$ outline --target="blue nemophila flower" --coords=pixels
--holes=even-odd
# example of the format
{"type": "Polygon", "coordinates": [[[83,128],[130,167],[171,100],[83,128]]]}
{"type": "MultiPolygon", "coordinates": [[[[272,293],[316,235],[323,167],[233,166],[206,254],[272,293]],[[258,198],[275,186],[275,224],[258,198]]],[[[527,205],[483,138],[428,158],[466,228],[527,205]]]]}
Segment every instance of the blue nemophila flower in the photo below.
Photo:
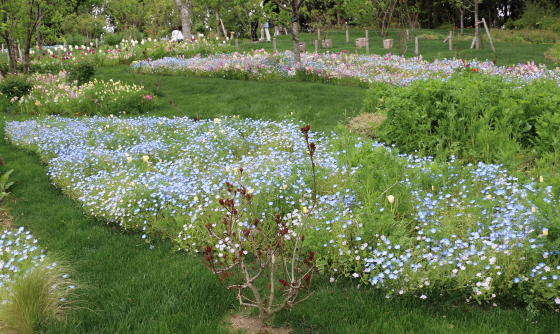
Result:
{"type": "MultiPolygon", "coordinates": [[[[85,119],[54,118],[7,123],[6,133],[14,144],[34,149],[48,164],[52,180],[67,193],[83,203],[85,212],[129,228],[146,231],[141,234],[144,239],[152,232],[169,234],[181,249],[196,250],[203,246],[206,217],[219,217],[222,212],[216,200],[221,197],[226,180],[239,186],[239,169],[243,167],[243,184],[254,191],[255,202],[260,198],[256,212],[265,218],[277,209],[283,213],[290,212],[290,229],[297,227],[299,211],[310,208],[312,189],[307,179],[309,163],[297,126],[289,122],[221,118],[220,121],[193,121],[187,118],[154,118],[154,117],[126,119],[94,117],[85,119]],[[40,131],[48,123],[51,131],[40,131]]],[[[501,277],[492,284],[500,282],[521,283],[521,271],[532,272],[533,280],[556,280],[560,267],[553,260],[544,236],[537,236],[535,225],[540,224],[531,198],[552,198],[549,191],[533,184],[523,184],[508,175],[501,166],[479,163],[465,166],[438,164],[428,157],[399,155],[379,143],[363,141],[359,146],[350,146],[365,156],[382,149],[402,170],[394,184],[399,187],[399,206],[408,207],[396,220],[376,197],[373,201],[364,197],[357,189],[345,189],[346,182],[364,167],[349,167],[342,162],[355,152],[334,151],[329,142],[337,137],[324,137],[314,133],[319,178],[328,184],[318,197],[318,203],[312,212],[310,230],[305,235],[320,247],[332,265],[346,272],[358,272],[359,278],[383,289],[414,293],[421,285],[424,290],[450,282],[468,282],[459,288],[475,290],[477,280],[465,280],[465,277],[501,277]],[[385,231],[375,230],[388,223],[385,231]]],[[[10,267],[23,255],[10,253],[10,267]]],[[[251,221],[239,221],[239,228],[251,227],[251,221]]]]}

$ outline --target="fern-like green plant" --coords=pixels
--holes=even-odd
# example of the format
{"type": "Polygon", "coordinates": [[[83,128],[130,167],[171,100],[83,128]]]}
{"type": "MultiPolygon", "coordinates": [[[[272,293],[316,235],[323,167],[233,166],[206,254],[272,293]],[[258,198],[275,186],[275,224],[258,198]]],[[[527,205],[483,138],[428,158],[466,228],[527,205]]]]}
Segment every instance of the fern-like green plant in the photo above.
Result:
{"type": "Polygon", "coordinates": [[[1,201],[6,194],[7,196],[7,194],[6,190],[14,183],[12,182],[8,182],[9,175],[13,172],[13,169],[12,169],[0,176],[0,199],[1,201]]]}

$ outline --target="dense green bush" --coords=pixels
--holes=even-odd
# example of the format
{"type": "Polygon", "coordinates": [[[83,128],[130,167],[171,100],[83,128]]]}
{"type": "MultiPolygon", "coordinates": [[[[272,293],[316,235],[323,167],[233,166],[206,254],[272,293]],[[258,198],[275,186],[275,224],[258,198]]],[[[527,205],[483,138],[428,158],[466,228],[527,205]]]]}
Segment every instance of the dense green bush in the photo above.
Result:
{"type": "Polygon", "coordinates": [[[90,79],[94,76],[97,66],[94,60],[89,58],[84,58],[74,63],[69,72],[69,77],[70,81],[77,81],[77,85],[80,86],[90,81],[90,79]]]}
{"type": "Polygon", "coordinates": [[[550,30],[560,32],[560,12],[555,6],[555,5],[547,1],[537,0],[534,0],[526,2],[522,17],[508,25],[519,29],[531,29],[550,30]]]}
{"type": "Polygon", "coordinates": [[[107,33],[103,35],[103,44],[106,44],[111,46],[115,46],[121,42],[123,38],[122,37],[120,34],[112,33],[107,33]]]}
{"type": "Polygon", "coordinates": [[[33,83],[28,80],[27,76],[21,75],[9,75],[0,81],[0,93],[9,98],[17,97],[21,97],[26,95],[30,92],[33,87],[33,83]]]}
{"type": "Polygon", "coordinates": [[[78,33],[73,33],[75,34],[66,34],[64,38],[67,45],[79,45],[77,46],[83,45],[86,43],[85,40],[84,36],[83,36],[78,33]]]}
{"type": "Polygon", "coordinates": [[[453,155],[468,161],[480,161],[505,164],[510,167],[516,167],[525,163],[533,163],[536,159],[553,156],[555,161],[560,145],[557,134],[560,130],[560,117],[556,114],[560,107],[560,89],[555,81],[540,80],[527,83],[508,82],[499,77],[480,75],[471,68],[463,73],[457,73],[446,81],[435,80],[419,81],[406,88],[381,84],[373,86],[368,92],[363,108],[365,112],[379,112],[386,115],[386,119],[377,130],[376,134],[381,141],[396,145],[403,151],[410,153],[418,151],[424,154],[446,158],[453,155]]]}

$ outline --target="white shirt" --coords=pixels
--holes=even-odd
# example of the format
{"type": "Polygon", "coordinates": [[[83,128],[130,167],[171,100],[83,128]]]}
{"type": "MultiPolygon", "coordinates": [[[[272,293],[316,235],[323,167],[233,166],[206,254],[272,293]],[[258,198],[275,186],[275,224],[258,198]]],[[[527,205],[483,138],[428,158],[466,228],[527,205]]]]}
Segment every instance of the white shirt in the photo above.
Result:
{"type": "Polygon", "coordinates": [[[173,30],[171,35],[172,39],[173,40],[177,41],[178,40],[183,40],[184,38],[183,34],[182,33],[180,30],[173,30]]]}

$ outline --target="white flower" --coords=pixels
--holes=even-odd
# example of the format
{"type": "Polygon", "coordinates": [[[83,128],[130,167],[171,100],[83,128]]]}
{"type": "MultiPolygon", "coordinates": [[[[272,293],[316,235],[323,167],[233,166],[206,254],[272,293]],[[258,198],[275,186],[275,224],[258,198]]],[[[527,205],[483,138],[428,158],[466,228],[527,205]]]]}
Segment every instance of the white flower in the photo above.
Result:
{"type": "Polygon", "coordinates": [[[335,278],[333,277],[331,277],[329,281],[330,283],[334,283],[335,282],[335,278]]]}
{"type": "Polygon", "coordinates": [[[418,298],[425,299],[428,297],[426,295],[422,295],[418,298]]]}
{"type": "Polygon", "coordinates": [[[142,157],[142,159],[144,162],[148,162],[149,158],[149,156],[145,155],[142,157]]]}
{"type": "Polygon", "coordinates": [[[554,300],[556,304],[560,304],[560,298],[555,298],[555,300],[554,300]]]}
{"type": "Polygon", "coordinates": [[[390,204],[393,204],[395,199],[396,198],[392,195],[388,195],[387,198],[390,204]]]}

